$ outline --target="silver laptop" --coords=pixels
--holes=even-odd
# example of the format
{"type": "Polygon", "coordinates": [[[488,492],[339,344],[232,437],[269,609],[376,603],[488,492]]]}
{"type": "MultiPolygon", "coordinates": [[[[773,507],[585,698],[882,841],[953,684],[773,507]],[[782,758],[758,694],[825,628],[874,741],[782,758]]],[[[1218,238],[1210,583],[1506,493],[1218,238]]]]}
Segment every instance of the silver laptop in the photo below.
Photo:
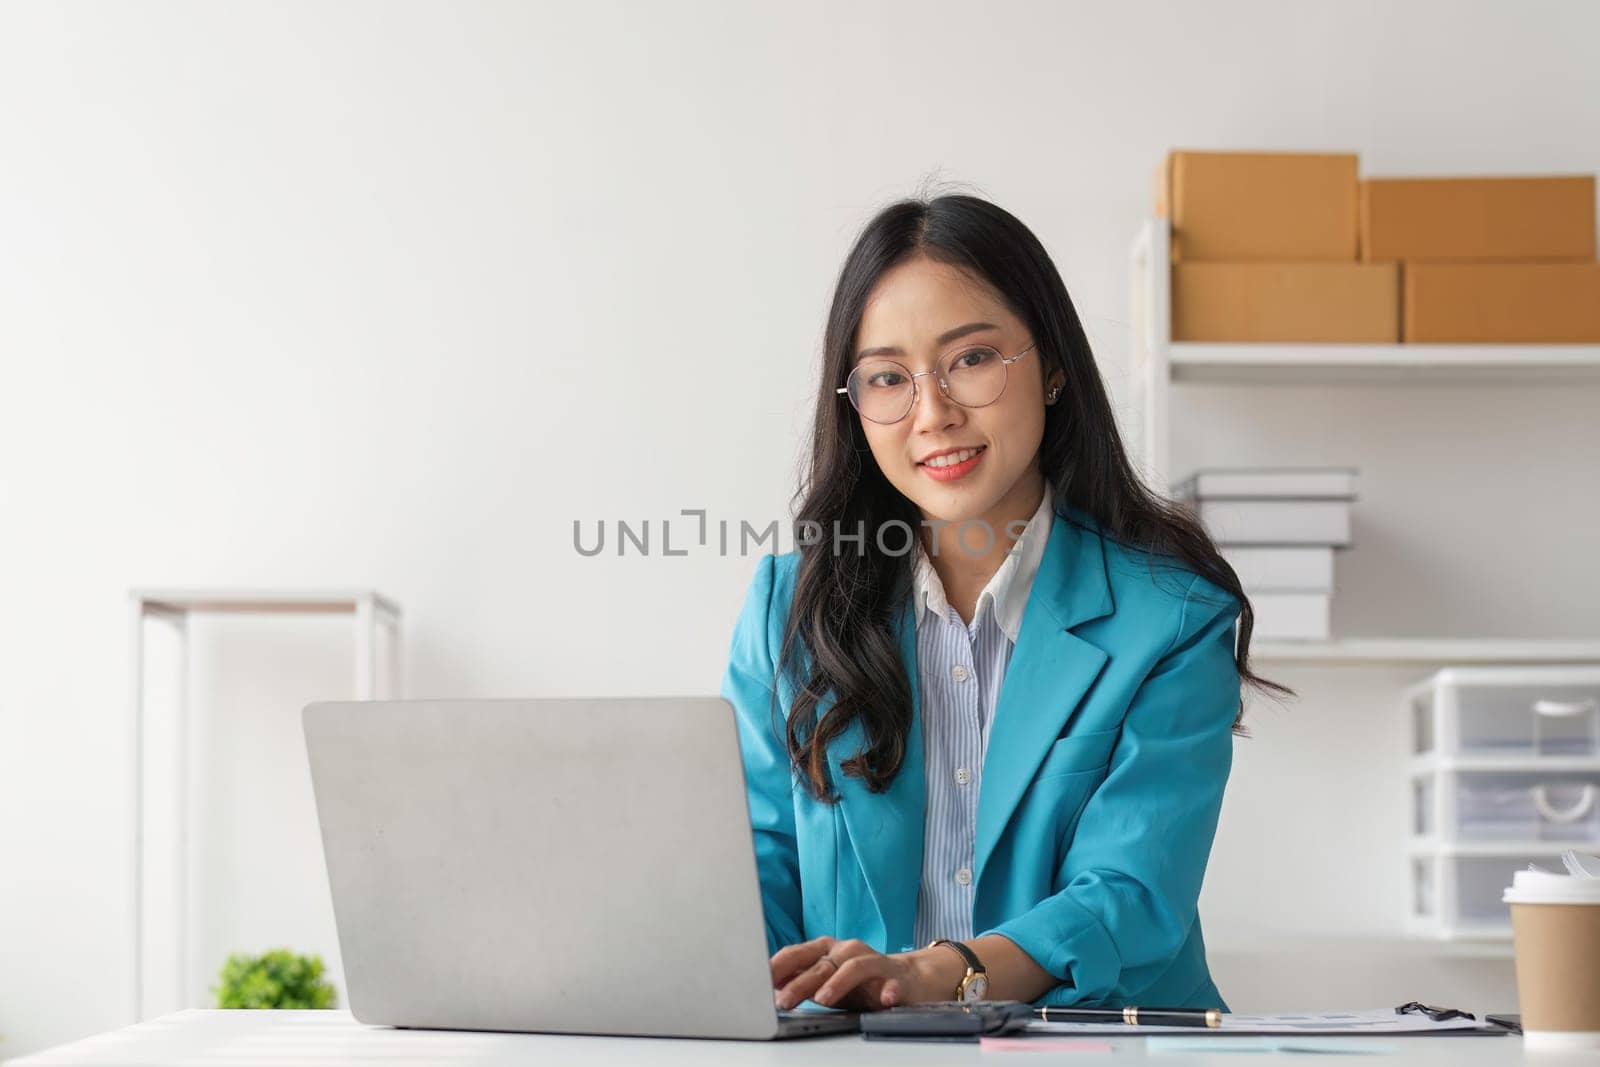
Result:
{"type": "Polygon", "coordinates": [[[351,1011],[360,1022],[404,1027],[718,1038],[766,1039],[854,1030],[854,1015],[820,1011],[779,1013],[774,1006],[760,893],[733,708],[715,698],[329,702],[306,706],[303,721],[351,1011]]]}

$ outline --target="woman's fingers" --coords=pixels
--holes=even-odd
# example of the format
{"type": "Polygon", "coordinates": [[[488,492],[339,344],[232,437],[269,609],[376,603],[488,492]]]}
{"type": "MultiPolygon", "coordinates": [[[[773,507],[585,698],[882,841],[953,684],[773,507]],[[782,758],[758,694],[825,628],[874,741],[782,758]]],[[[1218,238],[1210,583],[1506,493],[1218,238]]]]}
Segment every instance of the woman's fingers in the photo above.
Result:
{"type": "Polygon", "coordinates": [[[874,976],[872,971],[863,972],[859,965],[852,967],[858,960],[885,959],[882,955],[860,941],[833,942],[822,952],[795,955],[794,960],[810,959],[811,963],[784,983],[776,996],[777,1007],[788,1010],[808,998],[829,1006],[837,1002],[838,995],[830,993],[830,1000],[818,1000],[819,991],[826,985],[835,990],[852,991],[858,983],[874,976]],[[854,978],[847,979],[842,987],[838,984],[837,975],[848,970],[854,978]]]}
{"type": "Polygon", "coordinates": [[[818,961],[789,980],[776,994],[776,1004],[779,1009],[784,1010],[793,1008],[805,1000],[812,998],[814,993],[836,970],[836,965],[829,959],[819,959],[818,961]]]}
{"type": "Polygon", "coordinates": [[[771,957],[770,964],[774,989],[780,989],[798,975],[810,968],[837,944],[833,938],[824,936],[813,940],[782,948],[771,957]]]}
{"type": "Polygon", "coordinates": [[[881,989],[893,969],[893,962],[887,957],[874,952],[846,959],[832,974],[827,976],[810,998],[817,1003],[826,1006],[837,1006],[848,1001],[867,1008],[878,1006],[881,989]]]}

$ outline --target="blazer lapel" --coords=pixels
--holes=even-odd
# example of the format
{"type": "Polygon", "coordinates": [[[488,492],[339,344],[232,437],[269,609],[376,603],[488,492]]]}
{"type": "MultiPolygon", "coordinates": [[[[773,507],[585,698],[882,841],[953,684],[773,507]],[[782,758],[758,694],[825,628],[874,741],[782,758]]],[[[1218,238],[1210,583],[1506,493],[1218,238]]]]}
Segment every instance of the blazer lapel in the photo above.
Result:
{"type": "Polygon", "coordinates": [[[1071,632],[1071,628],[1114,611],[1105,569],[1104,551],[1098,536],[1057,511],[1045,554],[1030,592],[1018,638],[1002,686],[989,737],[979,798],[975,842],[975,874],[980,880],[987,861],[1050,745],[1054,742],[1107,661],[1107,652],[1071,632]]]}
{"type": "Polygon", "coordinates": [[[846,827],[883,927],[883,951],[892,953],[911,943],[923,855],[925,780],[915,622],[909,603],[897,612],[896,630],[903,662],[908,670],[912,697],[912,717],[902,766],[884,793],[871,793],[862,779],[844,774],[841,764],[863,748],[864,733],[857,719],[828,745],[829,761],[846,827]]]}

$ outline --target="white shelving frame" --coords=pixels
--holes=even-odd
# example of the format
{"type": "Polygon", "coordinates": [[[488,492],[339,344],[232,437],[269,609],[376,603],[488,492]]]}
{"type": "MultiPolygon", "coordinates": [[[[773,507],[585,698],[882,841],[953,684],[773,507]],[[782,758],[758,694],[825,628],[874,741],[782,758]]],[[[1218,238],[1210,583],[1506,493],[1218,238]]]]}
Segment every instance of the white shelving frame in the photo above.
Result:
{"type": "Polygon", "coordinates": [[[353,676],[355,700],[376,699],[379,685],[377,658],[380,626],[389,632],[391,641],[385,689],[389,698],[398,698],[401,691],[401,609],[395,601],[369,589],[268,590],[252,589],[137,589],[130,592],[130,665],[129,722],[132,760],[129,817],[132,836],[130,883],[131,1003],[133,1022],[144,1022],[146,998],[144,965],[147,948],[144,913],[146,854],[144,795],[146,772],[146,687],[145,622],[157,621],[171,626],[178,637],[178,667],[183,680],[176,692],[173,759],[179,823],[174,837],[173,954],[179,991],[189,988],[188,889],[191,873],[192,811],[187,789],[189,773],[188,638],[190,617],[196,614],[351,615],[354,622],[355,651],[353,676]]]}
{"type": "MultiPolygon", "coordinates": [[[[1417,380],[1445,383],[1580,381],[1600,384],[1600,345],[1313,344],[1173,342],[1171,326],[1171,223],[1159,218],[1145,221],[1133,243],[1129,259],[1132,281],[1132,385],[1139,422],[1136,435],[1144,475],[1152,490],[1165,494],[1171,485],[1170,427],[1172,386],[1185,383],[1215,383],[1296,385],[1417,380]]],[[[1483,639],[1374,637],[1303,642],[1262,641],[1252,647],[1252,658],[1262,662],[1322,664],[1383,664],[1600,663],[1600,640],[1483,639]]]]}
{"type": "MultiPolygon", "coordinates": [[[[1412,381],[1456,385],[1569,382],[1600,384],[1600,345],[1217,343],[1176,342],[1172,339],[1170,222],[1151,218],[1141,228],[1130,250],[1132,390],[1139,421],[1134,437],[1145,477],[1152,490],[1165,495],[1172,482],[1170,431],[1172,387],[1187,384],[1311,385],[1390,384],[1412,381]]],[[[1336,666],[1414,665],[1424,671],[1452,665],[1600,664],[1600,640],[1566,639],[1551,640],[1369,637],[1306,642],[1262,641],[1250,649],[1254,662],[1336,666]]],[[[1450,870],[1457,857],[1558,855],[1572,843],[1448,842],[1412,836],[1407,859],[1433,862],[1436,908],[1441,895],[1454,892],[1450,870]]],[[[1527,761],[1469,756],[1431,756],[1412,759],[1409,778],[1433,777],[1436,784],[1435,827],[1445,825],[1439,805],[1450,803],[1441,785],[1461,772],[1532,769],[1527,761]]],[[[1457,928],[1443,944],[1476,944],[1493,953],[1502,952],[1509,930],[1487,926],[1474,932],[1457,928]]],[[[1537,763],[1539,770],[1600,770],[1600,759],[1545,759],[1537,763]]]]}

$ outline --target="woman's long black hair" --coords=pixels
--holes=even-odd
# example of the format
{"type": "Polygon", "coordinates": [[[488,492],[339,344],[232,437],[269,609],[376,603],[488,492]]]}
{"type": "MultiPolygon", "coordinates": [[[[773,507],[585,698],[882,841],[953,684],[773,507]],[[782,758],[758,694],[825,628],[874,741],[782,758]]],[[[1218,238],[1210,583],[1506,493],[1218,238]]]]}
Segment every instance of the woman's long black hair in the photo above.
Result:
{"type": "MultiPolygon", "coordinates": [[[[1106,537],[1159,556],[1174,558],[1239,599],[1241,609],[1235,658],[1241,681],[1283,696],[1291,691],[1254,675],[1247,662],[1254,615],[1236,575],[1191,514],[1148,491],[1124,451],[1109,401],[1078,315],[1055,266],[1034,234],[1018,219],[992,203],[964,194],[902,200],[880,211],[863,229],[842,266],[827,323],[808,470],[797,493],[796,525],[813,530],[867,531],[858,551],[836,552],[831,535],[804,541],[778,666],[796,682],[786,733],[790,756],[814,797],[835,800],[826,759],[826,746],[855,720],[861,723],[864,748],[841,766],[875,792],[885,790],[904,762],[912,714],[909,665],[902,662],[892,617],[911,586],[912,554],[882,552],[875,531],[894,519],[920,529],[919,509],[890,484],[877,466],[853,408],[834,391],[846,382],[864,306],[876,282],[889,268],[918,255],[964,270],[988,283],[1032,332],[1046,379],[1056,367],[1066,375],[1060,402],[1047,406],[1039,461],[1058,505],[1070,504],[1095,519],[1106,537]],[[830,691],[836,699],[825,715],[816,716],[817,705],[830,691]]],[[[1243,701],[1233,728],[1242,735],[1243,701]]]]}

